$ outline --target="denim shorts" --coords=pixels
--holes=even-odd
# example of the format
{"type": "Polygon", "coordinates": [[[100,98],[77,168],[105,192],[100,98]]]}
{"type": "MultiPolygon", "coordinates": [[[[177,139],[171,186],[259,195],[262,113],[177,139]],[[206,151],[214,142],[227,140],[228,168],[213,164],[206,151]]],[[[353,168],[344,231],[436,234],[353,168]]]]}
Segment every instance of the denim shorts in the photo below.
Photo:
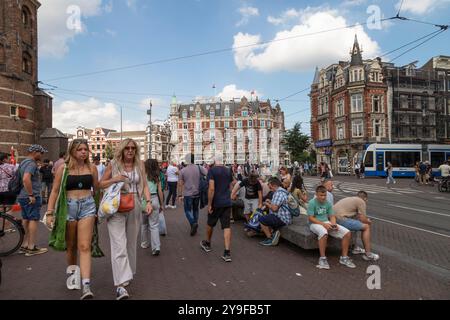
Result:
{"type": "Polygon", "coordinates": [[[96,217],[96,206],[94,198],[90,196],[82,199],[68,199],[68,208],[67,221],[73,222],[81,220],[85,218],[92,217],[96,217]]]}
{"type": "Polygon", "coordinates": [[[39,221],[40,219],[40,212],[42,205],[42,198],[40,197],[35,197],[36,201],[33,205],[29,203],[29,198],[19,198],[18,201],[21,207],[22,213],[22,218],[25,220],[35,221],[39,221]]]}
{"type": "Polygon", "coordinates": [[[362,231],[363,229],[363,224],[361,221],[354,219],[349,218],[347,219],[342,219],[344,220],[338,219],[336,223],[342,226],[351,231],[362,231]]]}

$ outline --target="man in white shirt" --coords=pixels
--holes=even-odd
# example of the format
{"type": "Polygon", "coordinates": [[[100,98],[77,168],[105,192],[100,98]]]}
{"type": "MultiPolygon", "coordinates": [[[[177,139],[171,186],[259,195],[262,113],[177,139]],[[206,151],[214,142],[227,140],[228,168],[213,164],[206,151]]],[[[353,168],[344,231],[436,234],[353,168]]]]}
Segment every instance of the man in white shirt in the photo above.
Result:
{"type": "Polygon", "coordinates": [[[167,198],[165,208],[169,207],[175,209],[176,207],[175,203],[177,195],[177,188],[179,171],[176,165],[176,161],[172,161],[168,168],[166,172],[169,191],[169,194],[167,198]],[[172,199],[172,205],[169,205],[170,199],[172,199]]]}
{"type": "Polygon", "coordinates": [[[441,176],[444,178],[448,178],[450,174],[450,168],[449,161],[447,161],[438,168],[441,172],[441,176]]]}
{"type": "Polygon", "coordinates": [[[94,163],[96,165],[98,173],[98,180],[100,181],[105,171],[105,167],[104,164],[100,163],[100,157],[98,156],[93,157],[94,163]]]}

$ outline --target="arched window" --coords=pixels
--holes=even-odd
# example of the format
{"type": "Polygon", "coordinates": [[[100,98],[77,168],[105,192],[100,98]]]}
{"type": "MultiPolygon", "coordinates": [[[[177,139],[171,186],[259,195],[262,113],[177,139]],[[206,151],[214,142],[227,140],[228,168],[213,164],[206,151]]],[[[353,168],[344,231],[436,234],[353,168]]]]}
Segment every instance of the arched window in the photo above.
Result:
{"type": "Polygon", "coordinates": [[[22,64],[22,71],[31,75],[32,73],[32,59],[31,55],[30,55],[26,52],[23,53],[22,64]]]}
{"type": "Polygon", "coordinates": [[[26,6],[22,6],[22,22],[25,28],[26,27],[30,27],[31,25],[31,13],[28,7],[26,6]]]}

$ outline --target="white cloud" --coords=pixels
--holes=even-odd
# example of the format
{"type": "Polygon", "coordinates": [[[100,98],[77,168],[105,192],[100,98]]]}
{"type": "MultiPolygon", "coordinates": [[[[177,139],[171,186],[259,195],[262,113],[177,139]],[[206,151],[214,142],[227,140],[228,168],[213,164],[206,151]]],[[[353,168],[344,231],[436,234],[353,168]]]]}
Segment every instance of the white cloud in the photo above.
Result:
{"type": "Polygon", "coordinates": [[[346,0],[340,5],[345,6],[349,6],[347,7],[354,6],[358,6],[363,4],[367,2],[367,0],[346,0]]]}
{"type": "Polygon", "coordinates": [[[248,24],[249,21],[251,17],[255,16],[259,16],[259,12],[258,8],[252,7],[240,7],[238,11],[242,17],[241,16],[241,20],[236,24],[237,27],[242,26],[248,24]]]}
{"type": "MultiPolygon", "coordinates": [[[[87,128],[94,128],[98,126],[119,131],[120,131],[120,107],[113,103],[103,102],[94,98],[89,98],[88,100],[82,101],[65,100],[55,105],[53,115],[53,126],[66,133],[70,133],[74,134],[78,126],[83,126],[87,128]]],[[[148,119],[144,109],[142,111],[142,116],[138,117],[139,121],[131,117],[136,115],[136,109],[132,110],[128,108],[123,108],[123,124],[122,126],[124,131],[132,131],[145,130],[147,125],[148,119]]]]}
{"type": "Polygon", "coordinates": [[[323,66],[341,60],[349,60],[349,51],[352,46],[355,34],[357,34],[359,42],[364,50],[363,56],[367,58],[375,57],[379,53],[380,49],[376,41],[371,39],[361,26],[343,29],[348,25],[345,18],[333,10],[324,9],[320,11],[309,8],[301,12],[298,23],[290,29],[278,32],[272,43],[239,49],[239,47],[260,42],[262,36],[239,33],[234,36],[234,57],[235,63],[239,70],[252,69],[265,72],[284,71],[299,71],[310,70],[315,66],[323,66]],[[344,28],[337,31],[318,33],[322,31],[337,28],[344,28]],[[312,33],[317,33],[312,35],[300,36],[312,33]]]}
{"type": "Polygon", "coordinates": [[[107,13],[111,13],[113,10],[113,4],[112,0],[109,0],[109,2],[107,2],[104,6],[103,10],[107,13]]]}
{"type": "Polygon", "coordinates": [[[56,1],[42,1],[42,5],[38,11],[39,55],[46,57],[55,57],[60,58],[67,54],[69,50],[68,43],[74,39],[76,35],[85,33],[87,28],[83,23],[83,18],[91,17],[101,14],[103,10],[108,11],[108,6],[102,10],[102,0],[60,0],[56,1]]]}
{"type": "Polygon", "coordinates": [[[217,98],[221,98],[222,100],[227,101],[231,100],[234,98],[242,99],[240,98],[245,97],[249,100],[251,99],[251,92],[253,91],[253,97],[257,97],[261,98],[262,97],[262,93],[258,92],[257,90],[247,91],[249,90],[238,89],[236,85],[234,84],[230,84],[225,86],[221,92],[217,95],[217,98]]]}
{"type": "Polygon", "coordinates": [[[113,30],[110,29],[106,29],[105,32],[109,35],[113,37],[115,37],[117,34],[117,32],[113,30]]]}
{"type": "MultiPolygon", "coordinates": [[[[423,14],[428,13],[439,8],[442,8],[450,5],[450,0],[404,0],[401,9],[401,13],[408,11],[414,14],[423,14]]],[[[399,0],[396,5],[396,9],[398,10],[402,1],[399,0]]]]}
{"type": "Polygon", "coordinates": [[[268,22],[274,25],[278,25],[285,24],[293,20],[293,19],[297,19],[302,15],[302,11],[298,11],[294,9],[289,9],[284,12],[277,18],[270,16],[267,19],[268,22]]]}

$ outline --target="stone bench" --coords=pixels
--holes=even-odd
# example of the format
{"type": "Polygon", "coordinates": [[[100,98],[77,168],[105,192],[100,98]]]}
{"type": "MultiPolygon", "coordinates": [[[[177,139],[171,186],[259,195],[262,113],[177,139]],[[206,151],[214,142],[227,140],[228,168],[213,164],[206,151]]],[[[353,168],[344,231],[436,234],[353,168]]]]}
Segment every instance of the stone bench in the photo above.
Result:
{"type": "MultiPolygon", "coordinates": [[[[304,215],[300,215],[299,217],[294,217],[291,225],[280,228],[282,238],[304,249],[318,249],[318,241],[317,236],[310,231],[308,223],[308,217],[304,215]]],[[[341,239],[337,239],[332,237],[328,237],[327,248],[341,249],[341,239]]],[[[352,232],[352,237],[354,234],[352,232]]]]}

